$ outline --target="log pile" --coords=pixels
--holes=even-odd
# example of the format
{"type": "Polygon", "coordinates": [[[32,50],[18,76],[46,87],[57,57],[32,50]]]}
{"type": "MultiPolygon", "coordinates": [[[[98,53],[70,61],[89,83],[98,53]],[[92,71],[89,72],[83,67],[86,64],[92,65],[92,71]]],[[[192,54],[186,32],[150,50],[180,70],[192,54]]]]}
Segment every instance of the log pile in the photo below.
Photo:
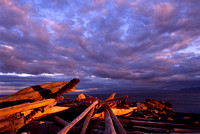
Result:
{"type": "Polygon", "coordinates": [[[73,133],[90,134],[113,134],[152,133],[200,133],[200,115],[190,114],[182,114],[173,112],[170,104],[163,101],[157,101],[154,99],[148,99],[142,102],[130,102],[126,100],[129,96],[124,96],[115,98],[116,93],[111,94],[106,100],[100,100],[97,98],[87,94],[79,94],[77,98],[73,100],[62,97],[62,94],[74,91],[76,88],[76,84],[79,84],[79,79],[74,79],[69,82],[63,82],[49,83],[25,88],[14,94],[0,98],[0,132],[5,133],[11,133],[50,134],[58,133],[59,134],[73,133]]]}

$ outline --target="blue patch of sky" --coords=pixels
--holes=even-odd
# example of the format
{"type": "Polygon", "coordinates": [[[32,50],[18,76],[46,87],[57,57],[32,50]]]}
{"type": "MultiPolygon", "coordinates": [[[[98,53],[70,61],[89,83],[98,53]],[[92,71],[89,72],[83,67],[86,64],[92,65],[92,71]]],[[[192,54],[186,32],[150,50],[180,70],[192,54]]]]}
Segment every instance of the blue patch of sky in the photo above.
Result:
{"type": "Polygon", "coordinates": [[[12,30],[16,32],[20,37],[23,37],[24,35],[23,31],[17,27],[13,27],[12,30]]]}
{"type": "Polygon", "coordinates": [[[200,42],[200,36],[198,37],[193,41],[189,43],[191,44],[186,48],[182,50],[178,51],[181,53],[190,53],[191,52],[199,55],[200,53],[200,44],[199,46],[200,42]]]}

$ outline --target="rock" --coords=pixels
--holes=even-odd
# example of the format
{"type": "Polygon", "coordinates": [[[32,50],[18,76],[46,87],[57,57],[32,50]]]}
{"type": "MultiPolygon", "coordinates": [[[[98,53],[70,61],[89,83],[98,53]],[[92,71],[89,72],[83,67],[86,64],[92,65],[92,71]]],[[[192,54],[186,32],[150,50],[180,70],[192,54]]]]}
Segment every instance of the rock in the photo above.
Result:
{"type": "Polygon", "coordinates": [[[147,110],[147,108],[145,104],[143,103],[138,102],[137,105],[137,109],[140,110],[147,110]]]}
{"type": "Polygon", "coordinates": [[[173,121],[175,120],[171,117],[168,117],[167,120],[169,121],[173,121]]]}
{"type": "Polygon", "coordinates": [[[85,99],[86,98],[84,94],[82,92],[81,95],[80,93],[76,99],[77,100],[85,99]]]}

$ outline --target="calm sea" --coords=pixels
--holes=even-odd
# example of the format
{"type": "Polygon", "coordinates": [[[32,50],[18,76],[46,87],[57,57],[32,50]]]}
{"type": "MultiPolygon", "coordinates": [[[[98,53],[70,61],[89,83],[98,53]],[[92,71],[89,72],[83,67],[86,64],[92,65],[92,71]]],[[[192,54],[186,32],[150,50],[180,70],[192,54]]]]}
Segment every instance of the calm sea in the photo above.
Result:
{"type": "MultiPolygon", "coordinates": [[[[134,102],[139,101],[141,102],[149,98],[152,98],[158,100],[156,101],[163,100],[172,104],[173,111],[176,112],[191,113],[195,113],[200,114],[200,91],[176,91],[171,92],[156,92],[132,93],[117,93],[116,96],[117,97],[128,95],[128,99],[126,100],[134,102]]],[[[104,100],[111,95],[107,93],[87,93],[90,95],[94,97],[98,97],[98,99],[103,100],[104,100]]],[[[79,95],[77,94],[73,92],[74,93],[68,93],[64,95],[65,98],[69,98],[74,99],[79,95]]]]}
{"type": "MultiPolygon", "coordinates": [[[[191,113],[195,113],[200,114],[200,91],[176,91],[172,92],[160,92],[136,93],[117,93],[116,96],[117,97],[128,95],[128,99],[126,100],[134,102],[139,101],[141,102],[149,98],[152,98],[158,100],[156,101],[163,100],[172,104],[173,111],[176,112],[191,113]]],[[[92,93],[88,95],[90,95],[94,97],[97,97],[102,100],[106,99],[111,94],[96,94],[92,93]]],[[[65,94],[65,97],[68,98],[75,99],[77,96],[77,94],[72,94],[68,93],[70,94],[65,94]]]]}

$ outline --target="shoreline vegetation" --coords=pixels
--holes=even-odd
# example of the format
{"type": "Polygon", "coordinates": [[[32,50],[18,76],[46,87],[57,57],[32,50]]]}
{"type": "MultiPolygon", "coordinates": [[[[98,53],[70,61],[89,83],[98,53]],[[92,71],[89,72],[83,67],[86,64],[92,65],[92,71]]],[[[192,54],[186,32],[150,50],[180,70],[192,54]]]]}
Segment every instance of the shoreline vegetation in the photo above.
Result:
{"type": "Polygon", "coordinates": [[[161,99],[159,100],[151,98],[135,101],[131,100],[132,96],[130,94],[124,95],[121,93],[113,93],[108,96],[100,94],[89,94],[83,93],[77,94],[71,93],[76,89],[76,85],[81,81],[78,79],[74,79],[69,82],[62,82],[48,83],[25,88],[11,95],[0,97],[0,132],[5,133],[13,133],[34,134],[38,133],[47,134],[57,134],[74,133],[89,134],[118,133],[122,134],[145,133],[200,133],[200,114],[174,112],[172,104],[161,99]]]}

